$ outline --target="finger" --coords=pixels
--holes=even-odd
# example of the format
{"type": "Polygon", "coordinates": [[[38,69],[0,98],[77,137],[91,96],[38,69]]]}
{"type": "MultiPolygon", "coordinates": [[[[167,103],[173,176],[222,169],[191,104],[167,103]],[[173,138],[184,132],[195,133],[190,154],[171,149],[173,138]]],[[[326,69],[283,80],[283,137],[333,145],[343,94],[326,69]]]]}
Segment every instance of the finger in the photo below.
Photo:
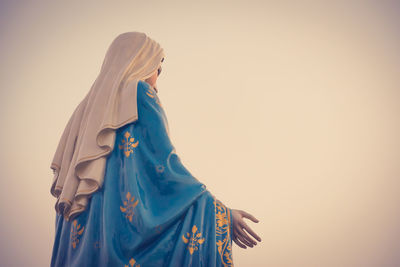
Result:
{"type": "Polygon", "coordinates": [[[247,218],[253,221],[254,222],[258,223],[260,221],[257,219],[252,215],[245,211],[241,210],[242,216],[247,218]]]}
{"type": "Polygon", "coordinates": [[[244,246],[244,248],[248,248],[245,246],[249,244],[244,240],[240,236],[234,228],[234,234],[236,241],[237,242],[238,242],[244,246]]]}
{"type": "Polygon", "coordinates": [[[240,247],[246,249],[246,246],[239,241],[236,236],[234,236],[233,241],[240,247]]]}
{"type": "Polygon", "coordinates": [[[243,244],[241,243],[237,237],[237,234],[233,233],[233,241],[235,241],[235,242],[239,247],[244,248],[248,248],[243,244]]]}
{"type": "Polygon", "coordinates": [[[238,234],[248,241],[250,243],[255,245],[257,244],[256,241],[255,241],[245,232],[240,228],[242,227],[238,227],[237,230],[238,234]]]}
{"type": "Polygon", "coordinates": [[[253,242],[252,242],[245,237],[246,233],[245,233],[242,231],[240,232],[241,229],[237,229],[236,235],[240,241],[246,245],[251,247],[253,246],[253,242]]]}
{"type": "Polygon", "coordinates": [[[237,238],[244,244],[250,247],[253,247],[253,244],[252,244],[242,236],[241,235],[237,235],[237,238]]]}
{"type": "Polygon", "coordinates": [[[247,225],[244,221],[242,225],[246,231],[251,234],[254,238],[260,242],[261,240],[261,238],[247,225]]]}

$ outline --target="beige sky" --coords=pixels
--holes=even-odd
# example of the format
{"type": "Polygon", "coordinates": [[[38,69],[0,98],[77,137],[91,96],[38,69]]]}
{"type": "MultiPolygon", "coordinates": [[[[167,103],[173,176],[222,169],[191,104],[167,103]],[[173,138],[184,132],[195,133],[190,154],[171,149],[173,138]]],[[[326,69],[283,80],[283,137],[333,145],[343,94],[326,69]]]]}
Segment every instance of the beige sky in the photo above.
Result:
{"type": "Polygon", "coordinates": [[[400,267],[400,208],[400,90],[400,59],[398,18],[400,7],[377,1],[312,1],[109,1],[2,1],[0,5],[0,115],[2,130],[0,141],[0,266],[49,266],[54,235],[55,199],[49,194],[52,175],[50,164],[58,141],[68,119],[97,76],[107,48],[116,35],[126,31],[143,31],[162,45],[166,54],[163,70],[158,82],[159,94],[168,118],[172,140],[185,166],[229,207],[246,210],[259,219],[260,223],[247,222],[264,239],[257,247],[244,250],[234,244],[233,255],[235,266],[308,267],[400,267]]]}

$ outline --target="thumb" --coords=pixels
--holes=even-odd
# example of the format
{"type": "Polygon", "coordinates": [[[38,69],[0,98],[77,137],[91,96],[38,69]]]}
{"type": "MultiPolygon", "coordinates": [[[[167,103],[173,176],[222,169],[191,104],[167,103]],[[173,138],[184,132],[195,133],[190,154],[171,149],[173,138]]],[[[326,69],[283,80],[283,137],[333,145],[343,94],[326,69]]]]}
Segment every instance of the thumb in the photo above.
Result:
{"type": "Polygon", "coordinates": [[[250,214],[245,211],[241,211],[243,217],[247,218],[253,221],[254,222],[258,223],[260,221],[254,217],[254,216],[250,214]]]}

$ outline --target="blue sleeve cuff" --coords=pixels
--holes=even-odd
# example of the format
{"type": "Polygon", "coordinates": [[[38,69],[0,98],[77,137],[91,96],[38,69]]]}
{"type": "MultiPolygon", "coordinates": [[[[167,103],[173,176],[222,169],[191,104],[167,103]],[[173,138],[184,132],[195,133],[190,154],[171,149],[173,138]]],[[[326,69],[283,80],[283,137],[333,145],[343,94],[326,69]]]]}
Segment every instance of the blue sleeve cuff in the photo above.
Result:
{"type": "Polygon", "coordinates": [[[228,206],[229,213],[230,229],[231,236],[233,239],[233,221],[232,212],[232,208],[231,210],[228,206]]]}

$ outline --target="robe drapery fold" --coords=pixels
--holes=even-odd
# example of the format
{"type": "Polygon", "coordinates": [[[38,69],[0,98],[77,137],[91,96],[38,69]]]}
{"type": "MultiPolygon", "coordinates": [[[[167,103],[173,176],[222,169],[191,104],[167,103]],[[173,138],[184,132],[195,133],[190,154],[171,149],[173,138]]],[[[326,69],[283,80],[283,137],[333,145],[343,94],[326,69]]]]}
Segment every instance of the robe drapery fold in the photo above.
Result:
{"type": "Polygon", "coordinates": [[[107,159],[103,186],[93,194],[89,201],[87,209],[69,222],[56,212],[55,229],[55,238],[50,266],[97,266],[101,267],[128,266],[157,267],[168,266],[233,266],[232,251],[232,211],[220,201],[198,180],[188,171],[182,163],[169,137],[169,128],[167,118],[161,103],[154,89],[144,81],[139,81],[137,88],[138,120],[117,129],[114,149],[107,159]]]}

